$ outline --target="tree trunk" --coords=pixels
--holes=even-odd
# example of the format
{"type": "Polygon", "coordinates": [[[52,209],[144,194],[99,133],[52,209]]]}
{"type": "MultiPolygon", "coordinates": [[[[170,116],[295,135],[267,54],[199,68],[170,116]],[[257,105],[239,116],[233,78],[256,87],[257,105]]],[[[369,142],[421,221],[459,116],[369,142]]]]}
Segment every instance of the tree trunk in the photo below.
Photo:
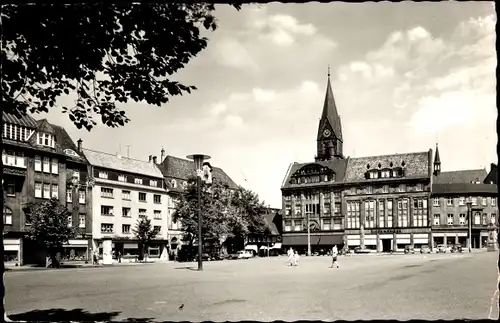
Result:
{"type": "Polygon", "coordinates": [[[144,247],[143,243],[139,243],[139,255],[138,260],[141,261],[144,259],[144,247]]]}

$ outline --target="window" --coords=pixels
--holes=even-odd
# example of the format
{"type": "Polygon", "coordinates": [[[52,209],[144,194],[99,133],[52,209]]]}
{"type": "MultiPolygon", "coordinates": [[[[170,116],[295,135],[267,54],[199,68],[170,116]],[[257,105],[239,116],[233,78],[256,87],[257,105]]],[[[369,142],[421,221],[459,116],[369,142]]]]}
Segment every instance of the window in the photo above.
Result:
{"type": "Polygon", "coordinates": [[[111,188],[106,188],[102,187],[101,190],[101,197],[108,198],[113,198],[113,189],[111,188]]]}
{"type": "Polygon", "coordinates": [[[482,204],[483,206],[487,206],[487,199],[484,197],[482,197],[482,204]]]}
{"type": "Polygon", "coordinates": [[[113,224],[106,223],[102,223],[101,226],[101,233],[113,233],[113,230],[114,232],[113,224]]]}
{"type": "Polygon", "coordinates": [[[42,198],[42,183],[35,183],[35,197],[40,198],[42,198]]]}
{"type": "Polygon", "coordinates": [[[158,182],[155,180],[150,180],[150,186],[157,187],[158,186],[158,182]]]}
{"type": "Polygon", "coordinates": [[[496,198],[492,198],[491,201],[491,206],[496,206],[496,198]]]}
{"type": "Polygon", "coordinates": [[[139,218],[146,218],[147,216],[147,210],[145,209],[139,209],[139,218]]]}
{"type": "Polygon", "coordinates": [[[15,182],[13,181],[8,180],[6,184],[6,192],[7,196],[10,196],[15,197],[15,182]]]}
{"type": "Polygon", "coordinates": [[[47,146],[50,147],[54,147],[54,142],[53,137],[51,134],[43,133],[37,133],[37,141],[39,145],[47,146]]]}
{"type": "Polygon", "coordinates": [[[381,200],[383,201],[379,201],[379,227],[385,227],[385,201],[381,200]]]}
{"type": "Polygon", "coordinates": [[[113,216],[113,206],[111,206],[101,205],[101,215],[109,216],[113,216]]]}
{"type": "Polygon", "coordinates": [[[161,231],[161,226],[154,226],[153,229],[155,232],[160,233],[161,231]]]}
{"type": "Polygon", "coordinates": [[[154,203],[157,204],[161,204],[161,195],[159,195],[155,194],[154,197],[154,203]]]}
{"type": "Polygon", "coordinates": [[[427,225],[427,199],[421,198],[416,198],[412,201],[414,201],[414,206],[412,210],[413,214],[413,226],[418,227],[422,227],[427,225]]]}
{"type": "Polygon", "coordinates": [[[403,199],[398,201],[397,205],[398,219],[398,226],[401,227],[407,227],[409,226],[408,205],[408,201],[407,199],[403,199]]]}
{"type": "Polygon", "coordinates": [[[392,200],[388,200],[387,203],[387,227],[393,227],[393,202],[392,200]]]}
{"type": "Polygon", "coordinates": [[[472,205],[476,206],[477,204],[477,197],[471,197],[472,205]]]}
{"type": "Polygon", "coordinates": [[[453,225],[454,223],[453,214],[448,214],[447,223],[447,225],[453,225]]]}
{"type": "Polygon", "coordinates": [[[459,198],[459,204],[460,206],[464,206],[465,204],[465,196],[464,198],[463,196],[459,198]]]}
{"type": "Polygon", "coordinates": [[[73,199],[72,190],[71,188],[67,188],[66,193],[66,202],[68,203],[72,203],[73,199]]]}
{"type": "Polygon", "coordinates": [[[50,199],[50,184],[43,184],[43,198],[50,199]]]}
{"type": "Polygon", "coordinates": [[[34,167],[36,172],[37,171],[41,172],[42,170],[42,166],[41,157],[39,156],[35,156],[35,162],[34,167]]]}
{"type": "Polygon", "coordinates": [[[372,186],[368,186],[367,189],[367,194],[373,194],[373,187],[372,186]]]}
{"type": "Polygon", "coordinates": [[[99,170],[98,175],[99,178],[108,179],[108,173],[104,171],[100,171],[99,170]]]}
{"type": "Polygon", "coordinates": [[[474,212],[474,224],[476,225],[480,225],[481,221],[481,213],[479,212],[474,212]]]}
{"type": "Polygon", "coordinates": [[[453,198],[451,197],[450,196],[447,200],[447,206],[453,206],[453,198]]]}
{"type": "Polygon", "coordinates": [[[347,228],[359,228],[360,226],[360,202],[358,201],[354,201],[352,202],[347,202],[347,228]]]}
{"type": "Polygon", "coordinates": [[[122,227],[122,233],[127,234],[129,234],[131,230],[131,225],[129,224],[123,224],[122,227]]]}
{"type": "Polygon", "coordinates": [[[26,168],[26,158],[22,152],[17,152],[8,150],[6,151],[2,150],[2,162],[6,165],[23,168],[26,168]]]}
{"type": "Polygon", "coordinates": [[[79,193],[79,204],[85,204],[85,200],[86,196],[85,191],[80,190],[79,193]]]}
{"type": "Polygon", "coordinates": [[[342,219],[338,218],[335,218],[334,221],[333,226],[333,230],[342,230],[342,219]]]}
{"type": "Polygon", "coordinates": [[[388,185],[383,185],[383,193],[388,193],[389,192],[389,188],[388,185]]]}
{"type": "Polygon", "coordinates": [[[118,181],[125,182],[127,181],[127,177],[124,175],[119,175],[118,177],[118,181]]]}
{"type": "Polygon", "coordinates": [[[398,187],[398,192],[405,192],[406,188],[404,184],[400,184],[398,187]]]}
{"type": "Polygon", "coordinates": [[[85,228],[86,226],[85,221],[86,223],[86,215],[84,214],[79,214],[79,228],[85,228]]]}
{"type": "Polygon", "coordinates": [[[491,214],[490,222],[493,226],[496,222],[496,214],[494,213],[491,214]]]}
{"type": "Polygon", "coordinates": [[[72,177],[76,178],[79,182],[80,180],[80,172],[76,170],[73,170],[73,174],[72,177]]]}
{"type": "Polygon", "coordinates": [[[301,231],[302,229],[302,220],[294,220],[294,231],[301,231]]]}
{"type": "Polygon", "coordinates": [[[48,173],[50,173],[50,158],[47,157],[43,157],[43,172],[48,173]]]}
{"type": "Polygon", "coordinates": [[[423,184],[419,183],[416,185],[416,191],[423,191],[423,184]]]}
{"type": "Polygon", "coordinates": [[[139,192],[139,201],[142,202],[146,202],[146,193],[139,192]]]}
{"type": "Polygon", "coordinates": [[[331,204],[329,202],[325,202],[324,205],[323,211],[324,211],[323,213],[327,215],[329,215],[331,211],[331,204]]]}
{"type": "Polygon", "coordinates": [[[131,200],[131,192],[127,190],[122,190],[122,199],[125,200],[131,200]]]}
{"type": "Polygon", "coordinates": [[[433,225],[438,226],[440,225],[440,214],[434,214],[434,218],[433,225]]]}
{"type": "Polygon", "coordinates": [[[137,184],[141,184],[141,186],[143,182],[142,178],[136,178],[138,177],[134,178],[134,183],[137,184]]]}
{"type": "Polygon", "coordinates": [[[12,213],[11,209],[5,207],[3,208],[4,220],[4,224],[7,225],[12,225],[12,213]]]}
{"type": "Polygon", "coordinates": [[[58,160],[54,158],[52,160],[52,170],[51,168],[52,174],[58,174],[58,160]]]}
{"type": "Polygon", "coordinates": [[[68,227],[72,227],[72,216],[68,216],[67,219],[67,225],[68,227]]]}
{"type": "Polygon", "coordinates": [[[122,216],[125,217],[131,217],[131,208],[126,207],[122,207],[122,216]]]}
{"type": "Polygon", "coordinates": [[[433,206],[438,207],[439,205],[439,198],[434,198],[433,201],[433,206]]]}
{"type": "Polygon", "coordinates": [[[340,207],[341,204],[339,203],[335,203],[334,207],[334,211],[335,213],[339,213],[341,212],[340,207]]]}
{"type": "Polygon", "coordinates": [[[323,226],[322,230],[330,230],[331,228],[331,219],[324,219],[322,220],[323,222],[323,226]]]}
{"type": "Polygon", "coordinates": [[[460,214],[459,217],[459,224],[461,225],[465,225],[466,223],[466,214],[460,214]]]}
{"type": "Polygon", "coordinates": [[[154,210],[154,219],[160,219],[162,218],[161,214],[161,210],[154,210]]]}
{"type": "Polygon", "coordinates": [[[374,228],[375,226],[375,202],[373,201],[365,201],[365,227],[368,228],[374,228]]]}
{"type": "Polygon", "coordinates": [[[59,199],[59,197],[58,184],[52,184],[52,193],[51,197],[54,198],[59,199]]]}
{"type": "Polygon", "coordinates": [[[488,214],[484,213],[482,215],[482,225],[486,225],[488,224],[487,221],[487,215],[488,214]]]}
{"type": "Polygon", "coordinates": [[[290,207],[289,205],[285,207],[285,216],[289,216],[291,213],[291,205],[290,207]]]}

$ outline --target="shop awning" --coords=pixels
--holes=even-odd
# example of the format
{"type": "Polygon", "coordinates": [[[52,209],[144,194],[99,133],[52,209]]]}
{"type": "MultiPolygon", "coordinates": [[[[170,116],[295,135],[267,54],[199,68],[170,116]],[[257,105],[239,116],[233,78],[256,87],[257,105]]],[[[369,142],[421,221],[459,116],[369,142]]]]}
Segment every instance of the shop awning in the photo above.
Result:
{"type": "Polygon", "coordinates": [[[281,249],[282,247],[282,243],[278,242],[274,244],[271,249],[281,249]]]}
{"type": "Polygon", "coordinates": [[[247,245],[246,247],[245,245],[245,250],[252,250],[256,252],[258,251],[258,249],[257,245],[247,245]]]}
{"type": "MultiPolygon", "coordinates": [[[[311,246],[332,246],[338,244],[343,244],[343,240],[342,235],[311,235],[311,246]]],[[[283,245],[290,246],[302,245],[307,245],[307,235],[302,235],[298,236],[283,236],[283,245]]]]}

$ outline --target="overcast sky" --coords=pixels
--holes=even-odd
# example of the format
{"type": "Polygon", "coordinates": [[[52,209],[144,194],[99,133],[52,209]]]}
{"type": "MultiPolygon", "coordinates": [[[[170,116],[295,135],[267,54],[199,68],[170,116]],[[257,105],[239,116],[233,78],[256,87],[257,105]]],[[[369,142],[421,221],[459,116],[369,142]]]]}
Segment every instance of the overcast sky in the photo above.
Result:
{"type": "Polygon", "coordinates": [[[199,90],[192,94],[176,98],[160,108],[130,102],[125,108],[132,121],[120,130],[100,126],[89,132],[76,129],[60,110],[36,116],[64,126],[75,141],[81,137],[86,148],[116,153],[121,147],[123,156],[130,144],[130,157],[146,160],[150,154],[159,156],[162,145],[169,155],[181,157],[194,153],[204,153],[212,156],[212,164],[223,168],[234,181],[258,193],[260,197],[273,207],[281,207],[280,187],[289,163],[314,161],[317,129],[325,94],[328,64],[331,65],[333,90],[342,123],[344,143],[344,155],[353,157],[410,152],[426,151],[439,142],[442,170],[489,168],[491,162],[497,162],[495,50],[495,15],[493,3],[482,2],[390,3],[348,3],[244,5],[240,12],[226,5],[217,5],[218,29],[208,34],[209,46],[175,77],[178,81],[197,86],[199,90]]]}

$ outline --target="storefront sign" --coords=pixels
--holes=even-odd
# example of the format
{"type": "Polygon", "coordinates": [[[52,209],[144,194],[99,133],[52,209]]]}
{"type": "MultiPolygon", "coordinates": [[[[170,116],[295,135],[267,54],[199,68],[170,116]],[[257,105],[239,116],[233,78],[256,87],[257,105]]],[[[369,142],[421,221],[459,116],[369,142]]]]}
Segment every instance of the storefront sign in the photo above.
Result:
{"type": "Polygon", "coordinates": [[[374,230],[375,232],[379,234],[396,233],[402,233],[402,230],[400,229],[377,229],[379,230],[374,230]]]}

